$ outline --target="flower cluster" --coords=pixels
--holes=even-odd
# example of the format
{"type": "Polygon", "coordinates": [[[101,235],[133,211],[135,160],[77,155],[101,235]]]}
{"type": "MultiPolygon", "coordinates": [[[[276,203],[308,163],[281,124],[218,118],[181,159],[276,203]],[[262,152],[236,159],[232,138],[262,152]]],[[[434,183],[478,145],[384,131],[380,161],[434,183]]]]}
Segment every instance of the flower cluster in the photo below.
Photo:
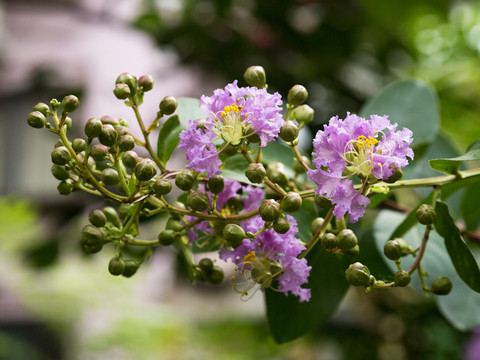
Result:
{"type": "Polygon", "coordinates": [[[223,88],[215,90],[212,96],[201,96],[200,107],[208,116],[202,121],[189,120],[187,129],[180,134],[180,143],[179,148],[187,150],[186,157],[189,162],[187,168],[202,173],[206,172],[208,176],[220,174],[220,164],[219,153],[229,145],[238,146],[247,137],[257,136],[262,148],[276,138],[283,123],[283,119],[280,112],[282,102],[280,94],[270,94],[264,89],[258,89],[254,87],[238,87],[237,80],[223,88]]]}
{"type": "Polygon", "coordinates": [[[387,116],[372,115],[369,120],[348,113],[345,120],[334,117],[330,119],[329,125],[325,126],[323,131],[318,131],[313,143],[314,147],[313,159],[316,169],[308,170],[308,177],[318,185],[316,193],[329,199],[335,204],[334,214],[339,220],[348,212],[350,216],[350,221],[355,222],[363,215],[365,206],[369,204],[369,200],[365,195],[369,185],[379,180],[386,180],[392,176],[393,169],[405,167],[408,163],[407,157],[413,159],[413,151],[409,146],[413,140],[411,131],[406,128],[396,132],[397,124],[391,124],[387,116]],[[362,187],[360,191],[355,190],[353,182],[350,178],[355,175],[362,180],[362,187]]]}

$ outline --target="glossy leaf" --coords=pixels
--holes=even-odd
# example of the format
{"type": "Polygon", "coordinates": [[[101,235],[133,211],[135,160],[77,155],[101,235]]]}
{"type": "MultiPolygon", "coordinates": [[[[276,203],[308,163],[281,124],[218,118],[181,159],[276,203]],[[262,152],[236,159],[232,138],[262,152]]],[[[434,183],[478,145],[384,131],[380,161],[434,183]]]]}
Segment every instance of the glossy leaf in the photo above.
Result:
{"type": "Polygon", "coordinates": [[[461,165],[464,161],[469,161],[480,160],[480,149],[476,149],[458,157],[452,158],[446,158],[436,159],[430,160],[429,165],[430,163],[431,168],[448,174],[457,174],[459,169],[461,165]]]}
{"type": "Polygon", "coordinates": [[[177,147],[180,140],[179,135],[182,130],[179,119],[178,114],[169,118],[163,125],[160,130],[157,145],[157,155],[162,162],[166,164],[175,148],[177,147]]]}
{"type": "Polygon", "coordinates": [[[240,154],[236,154],[236,155],[229,157],[225,160],[225,164],[222,170],[222,175],[223,177],[232,179],[249,184],[250,182],[245,175],[245,171],[248,167],[248,163],[246,159],[240,154]]]}
{"type": "Polygon", "coordinates": [[[201,118],[205,118],[206,114],[199,107],[200,103],[199,99],[187,97],[177,98],[178,105],[175,113],[178,117],[183,127],[186,127],[187,123],[187,120],[195,120],[201,118]]]}

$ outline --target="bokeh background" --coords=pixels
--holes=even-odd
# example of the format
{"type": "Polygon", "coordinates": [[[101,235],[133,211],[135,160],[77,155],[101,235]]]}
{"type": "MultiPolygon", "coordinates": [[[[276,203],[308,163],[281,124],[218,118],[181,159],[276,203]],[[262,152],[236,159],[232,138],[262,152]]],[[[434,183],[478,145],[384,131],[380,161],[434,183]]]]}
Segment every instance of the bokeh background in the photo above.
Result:
{"type": "MultiPolygon", "coordinates": [[[[73,114],[74,130],[80,137],[85,120],[106,114],[134,121],[131,112],[112,95],[115,77],[124,71],[154,76],[155,89],[146,95],[142,111],[146,118],[154,118],[159,101],[165,95],[198,97],[241,77],[248,65],[261,65],[266,69],[269,89],[285,94],[293,84],[303,84],[309,91],[308,103],[317,113],[309,131],[313,134],[332,116],[359,111],[363,104],[385,86],[397,80],[417,78],[431,84],[438,94],[441,126],[448,141],[460,152],[480,137],[480,5],[477,1],[409,0],[266,1],[262,0],[0,0],[0,359],[410,359],[480,359],[480,331],[460,332],[451,327],[436,309],[433,301],[408,290],[367,294],[352,288],[331,320],[309,335],[288,344],[276,345],[269,336],[261,293],[242,303],[226,281],[221,287],[191,286],[177,270],[175,253],[158,250],[132,279],[110,277],[106,268],[110,254],[85,255],[79,244],[79,231],[86,221],[89,210],[103,206],[102,200],[76,193],[65,198],[57,194],[55,179],[50,175],[50,153],[55,139],[47,132],[27,128],[25,118],[37,102],[74,93],[81,99],[81,108],[73,114]]],[[[154,235],[159,226],[151,221],[143,230],[154,235]]]]}

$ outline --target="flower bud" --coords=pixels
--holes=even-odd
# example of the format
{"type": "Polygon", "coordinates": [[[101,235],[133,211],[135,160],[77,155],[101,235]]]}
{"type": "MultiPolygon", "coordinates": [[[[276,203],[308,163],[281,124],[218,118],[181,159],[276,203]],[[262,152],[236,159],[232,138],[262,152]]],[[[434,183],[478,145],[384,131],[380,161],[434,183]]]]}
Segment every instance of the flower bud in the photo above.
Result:
{"type": "Polygon", "coordinates": [[[63,112],[65,113],[69,113],[73,112],[78,108],[79,104],[79,99],[74,95],[67,95],[69,96],[65,96],[62,100],[62,104],[63,112]]]}
{"type": "Polygon", "coordinates": [[[184,228],[184,226],[180,220],[172,217],[167,218],[167,222],[165,228],[169,230],[172,230],[176,232],[181,232],[184,228]]]}
{"type": "Polygon", "coordinates": [[[292,87],[289,91],[287,97],[289,105],[290,104],[295,106],[300,105],[304,103],[308,96],[308,93],[305,87],[297,84],[292,87]]]}
{"type": "Polygon", "coordinates": [[[93,225],[88,225],[84,226],[81,232],[81,240],[83,244],[90,245],[101,244],[105,241],[105,237],[103,232],[97,227],[93,225]]]}
{"type": "Polygon", "coordinates": [[[351,249],[357,245],[358,241],[356,236],[352,230],[348,229],[343,229],[338,233],[337,238],[338,242],[337,247],[342,250],[346,250],[351,249]]]}
{"type": "Polygon", "coordinates": [[[103,161],[107,156],[108,152],[108,148],[105,146],[101,144],[95,144],[97,145],[93,145],[91,148],[90,154],[93,159],[97,161],[103,161]]]}
{"type": "Polygon", "coordinates": [[[100,119],[94,118],[90,118],[87,122],[85,126],[84,131],[88,138],[94,138],[100,135],[102,128],[103,125],[100,119]]]}
{"type": "Polygon", "coordinates": [[[125,266],[125,263],[123,259],[119,258],[118,259],[114,257],[114,258],[111,259],[108,265],[108,269],[111,275],[117,276],[121,275],[124,270],[125,266]]]}
{"type": "Polygon", "coordinates": [[[259,184],[263,182],[266,175],[266,171],[262,163],[250,163],[247,168],[248,169],[244,172],[249,181],[256,184],[259,184]]]}
{"type": "MultiPolygon", "coordinates": [[[[307,171],[299,160],[295,157],[294,159],[293,166],[294,171],[298,174],[304,173],[307,171]]],[[[307,166],[307,168],[310,164],[310,160],[305,156],[302,156],[303,164],[304,162],[307,166]]]]}
{"type": "Polygon", "coordinates": [[[27,121],[28,125],[34,128],[41,128],[45,127],[46,123],[46,119],[44,114],[43,114],[39,111],[34,111],[29,113],[27,117],[27,121]]]}
{"type": "Polygon", "coordinates": [[[58,139],[54,145],[54,148],[59,148],[57,147],[63,146],[63,143],[61,139],[58,139]]]}
{"type": "Polygon", "coordinates": [[[86,143],[84,139],[80,138],[75,138],[72,143],[72,147],[76,154],[77,154],[85,150],[86,148],[86,143]]]}
{"type": "Polygon", "coordinates": [[[53,164],[51,168],[51,172],[54,177],[58,180],[65,180],[70,178],[71,172],[64,167],[59,165],[53,164]]]}
{"type": "Polygon", "coordinates": [[[301,105],[294,109],[293,114],[293,116],[298,123],[309,124],[313,119],[314,115],[314,111],[310,106],[306,105],[301,105]]]}
{"type": "Polygon", "coordinates": [[[409,273],[408,272],[403,270],[400,270],[395,273],[394,280],[395,285],[399,287],[403,287],[407,286],[410,282],[411,281],[411,277],[409,273]]]}
{"type": "Polygon", "coordinates": [[[122,118],[121,117],[118,121],[119,125],[126,127],[128,127],[128,121],[126,119],[122,118]]]}
{"type": "Polygon", "coordinates": [[[101,175],[101,179],[103,183],[104,184],[108,186],[118,185],[119,181],[120,181],[118,172],[115,169],[106,167],[102,172],[101,175]]]}
{"type": "Polygon", "coordinates": [[[166,115],[170,115],[174,113],[178,105],[178,103],[175,97],[171,96],[165,96],[161,101],[159,105],[159,108],[162,114],[166,115]]]}
{"type": "Polygon", "coordinates": [[[300,195],[298,193],[294,192],[289,192],[282,198],[281,203],[281,209],[285,212],[294,212],[298,210],[301,207],[302,203],[302,199],[300,195]]]}
{"type": "Polygon", "coordinates": [[[85,251],[86,252],[90,254],[94,254],[100,252],[103,248],[103,243],[97,243],[99,244],[90,245],[86,244],[82,244],[85,251]]]}
{"type": "Polygon", "coordinates": [[[384,245],[384,253],[387,258],[391,260],[398,260],[403,254],[402,247],[399,241],[395,239],[393,240],[387,241],[384,245]]]}
{"type": "Polygon", "coordinates": [[[331,200],[317,194],[314,197],[314,201],[318,208],[323,209],[328,209],[332,207],[332,205],[331,200]]]}
{"type": "Polygon", "coordinates": [[[331,249],[335,249],[337,246],[338,240],[337,242],[337,237],[332,233],[324,233],[320,240],[320,241],[322,248],[329,250],[331,249]]]}
{"type": "Polygon", "coordinates": [[[127,203],[123,203],[119,206],[118,211],[119,218],[123,220],[124,219],[128,216],[129,212],[132,207],[132,204],[127,203]]]}
{"type": "Polygon", "coordinates": [[[118,124],[119,125],[114,125],[114,126],[119,138],[125,135],[131,135],[129,130],[128,127],[118,124]]]}
{"type": "Polygon", "coordinates": [[[280,234],[284,234],[287,233],[290,229],[290,224],[286,217],[278,217],[273,223],[273,227],[274,231],[280,234]]]}
{"type": "Polygon", "coordinates": [[[244,203],[242,198],[238,195],[237,195],[228,199],[226,203],[227,207],[233,212],[237,212],[237,213],[243,210],[244,206],[244,203]]]}
{"type": "Polygon", "coordinates": [[[236,154],[238,151],[238,146],[233,145],[230,143],[225,143],[225,142],[219,147],[223,150],[220,153],[220,155],[228,156],[232,156],[236,154]]]}
{"type": "Polygon", "coordinates": [[[154,183],[153,185],[153,189],[156,194],[160,196],[168,194],[171,190],[172,189],[172,185],[170,181],[164,178],[157,178],[154,183]]]}
{"type": "Polygon", "coordinates": [[[360,247],[357,245],[349,249],[343,250],[342,250],[344,254],[354,257],[358,255],[360,251],[360,247]]]}
{"type": "Polygon", "coordinates": [[[247,141],[249,141],[251,143],[260,143],[261,141],[260,137],[256,134],[254,129],[250,129],[247,133],[247,141]]]}
{"type": "Polygon", "coordinates": [[[107,219],[107,222],[109,222],[113,225],[117,227],[120,227],[121,225],[120,219],[117,212],[114,207],[109,206],[102,208],[102,210],[101,210],[105,215],[107,219]]]}
{"type": "Polygon", "coordinates": [[[126,84],[129,88],[131,93],[134,94],[136,93],[138,86],[138,81],[136,77],[132,74],[127,72],[124,72],[118,76],[116,80],[116,84],[126,84]]]}
{"type": "MultiPolygon", "coordinates": [[[[95,170],[96,166],[96,162],[93,157],[89,156],[87,161],[87,165],[90,169],[95,170]]],[[[85,157],[85,153],[86,152],[82,151],[77,156],[80,161],[80,162],[84,163],[85,157]]]]}
{"type": "Polygon", "coordinates": [[[299,130],[298,126],[292,121],[287,121],[281,126],[279,134],[280,138],[287,142],[291,142],[295,140],[298,136],[299,130]]]}
{"type": "Polygon", "coordinates": [[[50,101],[50,106],[54,112],[61,106],[61,103],[55,98],[50,101]]]}
{"type": "Polygon", "coordinates": [[[245,81],[249,86],[253,86],[258,88],[261,89],[265,87],[266,81],[266,76],[264,68],[261,66],[250,66],[245,72],[243,76],[245,81]]]}
{"type": "Polygon", "coordinates": [[[286,187],[288,184],[288,177],[285,171],[285,167],[283,164],[276,162],[271,162],[268,166],[267,171],[267,175],[270,180],[275,183],[276,183],[282,187],[286,187]]]}
{"type": "Polygon", "coordinates": [[[110,147],[114,145],[117,141],[118,135],[115,129],[112,125],[108,124],[102,126],[102,130],[98,136],[100,143],[108,147],[110,147]]]}
{"type": "Polygon", "coordinates": [[[452,289],[452,284],[449,278],[445,277],[437,277],[433,282],[431,286],[431,292],[437,295],[446,295],[450,293],[452,289]]]}
{"type": "Polygon", "coordinates": [[[436,217],[436,213],[433,207],[433,206],[427,204],[423,204],[417,209],[416,213],[416,217],[419,223],[425,225],[431,225],[434,221],[436,217]]]}
{"type": "Polygon", "coordinates": [[[119,120],[116,118],[110,115],[105,115],[100,118],[100,119],[103,125],[111,125],[116,129],[119,124],[119,120]]]}
{"type": "Polygon", "coordinates": [[[156,165],[152,160],[148,159],[144,159],[137,163],[137,164],[134,169],[134,172],[138,180],[143,181],[147,181],[154,177],[157,173],[157,169],[156,165]]]}
{"type": "Polygon", "coordinates": [[[223,281],[224,277],[224,271],[219,267],[220,266],[214,265],[211,270],[206,273],[206,280],[210,283],[214,285],[218,285],[219,284],[223,281]]]}
{"type": "Polygon", "coordinates": [[[193,186],[194,182],[194,178],[190,171],[182,171],[176,175],[175,182],[176,186],[182,190],[186,191],[190,190],[193,186]]]}
{"type": "Polygon", "coordinates": [[[354,286],[359,286],[368,287],[370,284],[370,272],[368,268],[364,265],[359,262],[350,265],[345,273],[346,279],[348,283],[354,286]]]}
{"type": "Polygon", "coordinates": [[[61,146],[56,148],[55,148],[51,154],[51,159],[54,164],[59,165],[66,165],[71,160],[71,156],[69,151],[65,146],[61,146]]]}
{"type": "Polygon", "coordinates": [[[177,239],[177,234],[175,231],[168,229],[161,231],[160,234],[158,236],[159,243],[164,246],[168,246],[173,244],[177,239]]]}
{"type": "MultiPolygon", "coordinates": [[[[171,204],[172,206],[173,207],[184,210],[186,210],[186,209],[185,205],[181,202],[180,201],[176,201],[171,204]]],[[[173,217],[175,219],[180,219],[180,215],[174,212],[171,212],[171,217],[173,217]]]]}
{"type": "Polygon", "coordinates": [[[324,222],[324,218],[320,217],[318,217],[314,219],[311,225],[311,230],[313,234],[317,233],[317,232],[323,224],[324,222]]]}
{"type": "Polygon", "coordinates": [[[71,179],[67,179],[63,181],[62,181],[58,184],[57,189],[60,195],[68,195],[74,191],[75,190],[75,186],[72,180],[71,179]]]}
{"type": "Polygon", "coordinates": [[[223,230],[223,237],[229,245],[235,247],[241,244],[242,240],[246,238],[246,234],[245,232],[239,225],[235,224],[227,224],[223,230]]]}
{"type": "Polygon", "coordinates": [[[128,98],[131,94],[130,87],[129,89],[128,85],[121,83],[123,84],[116,84],[114,89],[113,92],[115,97],[120,100],[124,100],[128,98]]]}
{"type": "Polygon", "coordinates": [[[88,218],[90,223],[95,226],[98,227],[102,227],[106,225],[107,219],[106,215],[101,210],[97,209],[90,211],[88,218]]]}
{"type": "Polygon", "coordinates": [[[38,111],[44,115],[45,116],[47,116],[50,110],[49,106],[46,104],[42,102],[38,102],[33,108],[34,111],[38,111]]]}
{"type": "Polygon", "coordinates": [[[199,262],[199,264],[198,264],[201,269],[206,272],[210,272],[212,269],[214,265],[213,262],[210,258],[202,258],[199,262]]]}
{"type": "Polygon", "coordinates": [[[127,134],[120,137],[118,141],[118,147],[121,152],[124,152],[129,151],[134,149],[135,145],[135,141],[133,137],[132,136],[127,134]]]}
{"type": "Polygon", "coordinates": [[[265,199],[267,200],[263,200],[261,204],[259,209],[259,213],[261,217],[264,221],[273,221],[279,217],[281,213],[281,210],[279,202],[278,204],[275,200],[269,199],[265,199]]]}
{"type": "Polygon", "coordinates": [[[205,193],[201,191],[196,191],[189,193],[187,197],[187,206],[191,208],[192,210],[197,211],[203,211],[207,210],[209,205],[210,201],[206,193],[205,193]]]}
{"type": "Polygon", "coordinates": [[[129,277],[133,276],[137,271],[139,267],[139,266],[136,261],[132,260],[128,260],[124,261],[124,268],[121,275],[128,278],[129,277]]]}
{"type": "Polygon", "coordinates": [[[392,171],[392,175],[388,178],[384,180],[387,183],[394,183],[402,178],[403,174],[403,173],[402,169],[398,166],[392,163],[392,164],[389,165],[389,167],[392,171]]]}
{"type": "Polygon", "coordinates": [[[214,194],[218,194],[222,192],[224,190],[225,182],[223,176],[219,175],[214,175],[208,179],[208,187],[210,192],[214,194]]]}
{"type": "Polygon", "coordinates": [[[122,156],[122,161],[127,168],[131,170],[133,170],[137,164],[139,160],[139,158],[136,152],[132,151],[126,151],[122,156]]]}
{"type": "Polygon", "coordinates": [[[72,120],[71,118],[67,116],[65,119],[64,124],[63,122],[63,126],[66,126],[67,130],[71,128],[72,124],[72,120]]]}

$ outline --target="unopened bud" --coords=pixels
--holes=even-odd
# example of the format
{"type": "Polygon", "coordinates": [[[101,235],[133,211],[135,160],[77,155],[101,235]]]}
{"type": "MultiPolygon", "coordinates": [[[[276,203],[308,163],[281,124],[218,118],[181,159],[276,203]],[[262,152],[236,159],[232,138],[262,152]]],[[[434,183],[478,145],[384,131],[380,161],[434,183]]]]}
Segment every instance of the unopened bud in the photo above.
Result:
{"type": "Polygon", "coordinates": [[[238,151],[238,146],[233,145],[230,143],[225,143],[225,142],[219,147],[223,150],[220,153],[220,155],[223,155],[228,157],[231,156],[235,155],[238,151]]]}
{"type": "Polygon", "coordinates": [[[277,162],[272,162],[268,164],[267,172],[267,176],[272,182],[276,183],[282,187],[286,187],[288,184],[288,177],[285,170],[285,166],[281,163],[277,162]]]}
{"type": "Polygon", "coordinates": [[[27,117],[27,121],[28,125],[34,128],[41,128],[45,127],[46,123],[46,119],[44,114],[39,111],[34,111],[29,113],[27,117]]]}
{"type": "Polygon", "coordinates": [[[124,153],[122,157],[122,161],[127,168],[131,170],[133,170],[137,164],[139,160],[139,158],[136,152],[132,151],[128,151],[124,153]]]}
{"type": "Polygon", "coordinates": [[[281,207],[282,211],[287,212],[294,212],[298,210],[301,207],[302,203],[302,199],[300,195],[298,193],[294,192],[287,192],[289,193],[285,194],[281,201],[281,207]]]}
{"type": "Polygon", "coordinates": [[[153,185],[153,189],[156,194],[160,196],[168,194],[171,190],[172,189],[172,185],[170,181],[166,179],[162,178],[157,178],[154,183],[153,185]]]}
{"type": "Polygon", "coordinates": [[[138,85],[143,88],[141,89],[145,92],[149,91],[153,89],[154,81],[152,76],[148,75],[142,75],[138,80],[138,85]]]}
{"type": "MultiPolygon", "coordinates": [[[[171,204],[173,206],[171,207],[177,208],[182,210],[186,210],[186,209],[185,205],[181,202],[180,201],[176,201],[171,204]]],[[[180,219],[180,215],[172,211],[171,216],[176,219],[180,219]]]]}
{"type": "Polygon", "coordinates": [[[387,183],[394,183],[402,178],[403,174],[403,173],[402,169],[398,166],[392,163],[392,164],[389,165],[389,167],[392,171],[392,175],[388,178],[384,180],[387,183]]]}
{"type": "Polygon", "coordinates": [[[102,171],[101,176],[102,183],[108,186],[118,185],[119,181],[120,181],[118,172],[115,169],[111,168],[106,168],[102,171]]]}
{"type": "Polygon", "coordinates": [[[119,120],[116,118],[110,115],[105,115],[100,118],[100,119],[103,125],[112,125],[116,130],[116,128],[119,124],[119,120]]]}
{"type": "Polygon", "coordinates": [[[238,195],[237,195],[228,199],[226,203],[227,207],[233,212],[238,212],[242,211],[244,207],[244,203],[242,198],[238,195]]]}
{"type": "Polygon", "coordinates": [[[104,233],[96,226],[92,225],[87,225],[85,226],[84,226],[81,232],[81,240],[83,244],[90,245],[94,245],[99,243],[103,243],[105,239],[104,233]]]}
{"type": "Polygon", "coordinates": [[[348,283],[354,286],[359,286],[368,287],[370,284],[370,272],[368,268],[364,265],[359,262],[350,265],[345,273],[346,279],[348,283]]]}
{"type": "Polygon", "coordinates": [[[138,80],[133,74],[126,72],[119,75],[116,80],[116,84],[122,84],[120,83],[126,84],[129,88],[131,93],[134,94],[136,93],[138,86],[138,80]]]}
{"type": "Polygon", "coordinates": [[[86,148],[86,143],[84,139],[80,138],[75,138],[72,143],[72,147],[76,154],[77,154],[85,150],[86,148]]]}
{"type": "Polygon", "coordinates": [[[175,97],[171,96],[165,96],[161,101],[159,105],[159,108],[162,114],[166,115],[170,115],[174,113],[178,105],[178,103],[175,97]]]}
{"type": "Polygon", "coordinates": [[[153,178],[156,174],[157,173],[157,169],[156,165],[152,160],[148,159],[144,159],[137,163],[137,164],[134,169],[134,172],[138,180],[143,181],[147,181],[153,178]]]}
{"type": "Polygon", "coordinates": [[[219,284],[223,281],[224,277],[224,271],[219,266],[215,265],[214,265],[210,271],[206,272],[206,280],[210,283],[214,285],[218,285],[219,284]]]}
{"type": "Polygon", "coordinates": [[[247,168],[245,172],[245,176],[247,177],[250,182],[254,183],[259,184],[263,182],[266,175],[266,171],[262,163],[250,163],[247,168]]]}
{"type": "Polygon", "coordinates": [[[87,122],[84,129],[85,134],[90,138],[94,138],[100,135],[102,128],[103,125],[100,119],[94,118],[90,118],[87,122]]]}
{"type": "Polygon", "coordinates": [[[207,272],[211,271],[214,265],[213,262],[210,258],[202,258],[199,262],[199,266],[203,271],[207,272]]]}
{"type": "Polygon", "coordinates": [[[172,230],[176,232],[181,232],[184,228],[184,226],[180,220],[172,217],[169,217],[166,224],[165,228],[169,230],[172,230]]]}
{"type": "Polygon", "coordinates": [[[175,231],[168,229],[161,231],[160,234],[158,236],[159,243],[164,246],[168,246],[173,244],[177,239],[177,234],[175,231]]]}
{"type": "Polygon", "coordinates": [[[437,295],[446,295],[450,293],[452,289],[452,284],[449,278],[445,277],[437,277],[433,282],[431,286],[431,292],[437,295]]]}
{"type": "MultiPolygon", "coordinates": [[[[298,174],[304,173],[307,171],[300,161],[295,157],[294,159],[293,166],[294,171],[298,174]]],[[[310,161],[306,156],[302,156],[303,163],[308,167],[309,167],[310,163],[310,161]]]]}
{"type": "Polygon", "coordinates": [[[197,211],[204,211],[208,209],[209,203],[210,202],[207,194],[201,191],[195,191],[190,193],[189,193],[187,197],[187,206],[191,208],[192,210],[197,211]]]}
{"type": "Polygon", "coordinates": [[[68,170],[63,166],[53,164],[51,168],[51,172],[54,177],[58,180],[64,180],[69,179],[71,174],[70,170],[68,170]]]}
{"type": "Polygon", "coordinates": [[[354,257],[358,255],[360,251],[360,247],[357,245],[349,249],[343,250],[342,250],[344,254],[354,257]]]}
{"type": "Polygon", "coordinates": [[[275,200],[269,199],[265,199],[267,200],[263,200],[261,204],[259,209],[259,213],[261,217],[264,221],[269,221],[267,222],[273,221],[279,217],[281,213],[281,210],[279,202],[278,204],[275,200]]]}
{"type": "Polygon", "coordinates": [[[118,258],[118,259],[114,257],[114,258],[111,259],[108,265],[108,269],[111,275],[117,276],[121,275],[124,270],[125,266],[125,263],[123,259],[118,258]]]}
{"type": "Polygon", "coordinates": [[[97,145],[93,145],[91,148],[90,154],[93,159],[97,161],[103,161],[107,156],[108,152],[108,148],[105,146],[101,144],[95,144],[97,145]]]}
{"type": "Polygon", "coordinates": [[[42,102],[38,102],[33,108],[34,111],[38,111],[44,115],[45,116],[47,116],[50,110],[49,106],[46,104],[42,102]]]}
{"type": "Polygon", "coordinates": [[[417,209],[416,213],[416,217],[419,223],[425,225],[431,225],[434,221],[436,217],[436,213],[433,207],[433,206],[427,204],[423,204],[417,209]]]}
{"type": "Polygon", "coordinates": [[[90,211],[88,218],[91,224],[97,227],[102,227],[106,225],[107,219],[106,215],[101,210],[97,209],[90,211]]]}
{"type": "Polygon", "coordinates": [[[54,113],[61,105],[61,103],[55,98],[50,101],[50,106],[52,109],[54,113]]]}
{"type": "Polygon", "coordinates": [[[286,217],[278,217],[273,223],[273,227],[274,231],[280,234],[284,234],[288,232],[290,229],[290,224],[286,217]]]}
{"type": "Polygon", "coordinates": [[[74,191],[75,190],[75,186],[72,180],[71,179],[67,179],[63,181],[62,181],[58,184],[57,189],[60,195],[68,195],[74,191]]]}
{"type": "Polygon", "coordinates": [[[67,95],[69,96],[65,96],[62,100],[62,106],[63,112],[68,113],[70,113],[74,111],[78,108],[79,104],[79,99],[74,95],[67,95]]]}
{"type": "Polygon", "coordinates": [[[285,122],[284,125],[281,126],[279,134],[280,138],[287,142],[291,142],[295,140],[298,136],[299,130],[298,126],[292,121],[288,120],[290,121],[285,122]]]}
{"type": "Polygon", "coordinates": [[[310,106],[306,105],[301,105],[294,109],[293,114],[293,116],[297,122],[305,124],[308,124],[313,120],[314,116],[314,111],[310,106]]]}
{"type": "Polygon", "coordinates": [[[322,248],[329,250],[331,249],[335,249],[337,246],[338,240],[337,242],[337,237],[332,233],[326,233],[321,237],[320,241],[322,248]]]}
{"type": "Polygon", "coordinates": [[[131,94],[131,92],[129,86],[126,84],[120,83],[122,84],[116,84],[114,89],[113,92],[115,97],[120,100],[124,100],[128,98],[131,94]]]}
{"type": "Polygon", "coordinates": [[[331,200],[330,200],[325,197],[316,194],[314,198],[314,201],[317,206],[321,209],[328,209],[332,207],[332,205],[331,200]]]}
{"type": "Polygon", "coordinates": [[[113,126],[109,124],[107,124],[102,126],[102,130],[98,136],[100,143],[108,147],[112,146],[117,142],[118,134],[113,126]]]}
{"type": "Polygon", "coordinates": [[[256,87],[260,89],[264,88],[266,83],[266,76],[264,68],[261,66],[251,66],[245,71],[244,75],[244,79],[246,83],[250,86],[252,86],[256,87]]]}
{"type": "Polygon", "coordinates": [[[178,173],[175,178],[175,182],[176,186],[182,190],[186,191],[190,190],[193,186],[194,182],[194,178],[190,171],[183,171],[179,173],[178,173]]]}
{"type": "Polygon", "coordinates": [[[128,278],[129,277],[133,276],[137,271],[139,267],[136,261],[132,260],[127,260],[125,261],[124,262],[124,268],[121,275],[128,278]]]}
{"type": "Polygon", "coordinates": [[[246,237],[245,231],[238,225],[236,224],[227,224],[223,230],[223,237],[227,242],[230,245],[234,247],[238,246],[246,237]]]}
{"type": "Polygon", "coordinates": [[[409,273],[408,272],[403,270],[400,270],[395,273],[394,280],[395,285],[399,287],[403,287],[407,286],[410,282],[411,281],[411,277],[409,273]]]}
{"type": "Polygon", "coordinates": [[[387,241],[384,245],[384,253],[387,258],[391,260],[398,260],[403,254],[403,252],[401,244],[398,240],[394,239],[394,240],[387,241]]]}
{"type": "Polygon", "coordinates": [[[133,137],[131,135],[127,134],[122,136],[121,136],[118,141],[118,147],[121,152],[125,152],[134,149],[135,145],[135,141],[133,137]]]}
{"type": "Polygon", "coordinates": [[[214,194],[218,194],[222,192],[223,191],[225,186],[225,182],[223,176],[219,175],[214,175],[208,179],[208,187],[210,192],[214,194]]]}
{"type": "Polygon", "coordinates": [[[308,96],[308,93],[305,87],[297,84],[292,87],[289,91],[287,97],[289,105],[290,104],[295,106],[300,105],[304,103],[308,96]]]}
{"type": "Polygon", "coordinates": [[[102,207],[102,211],[105,215],[107,219],[107,222],[109,222],[115,226],[120,228],[121,224],[119,216],[117,212],[114,207],[108,206],[103,208],[102,207]]]}
{"type": "Polygon", "coordinates": [[[325,220],[321,217],[316,217],[312,222],[311,226],[311,230],[313,234],[317,233],[320,228],[321,228],[325,220]]]}
{"type": "Polygon", "coordinates": [[[71,156],[69,151],[65,146],[61,146],[56,148],[55,148],[51,154],[51,159],[54,164],[59,165],[66,165],[71,160],[71,156]]]}
{"type": "Polygon", "coordinates": [[[338,243],[337,245],[339,249],[343,250],[347,250],[351,249],[357,245],[358,241],[356,236],[352,230],[348,229],[344,229],[339,232],[339,233],[337,237],[338,243]]]}

